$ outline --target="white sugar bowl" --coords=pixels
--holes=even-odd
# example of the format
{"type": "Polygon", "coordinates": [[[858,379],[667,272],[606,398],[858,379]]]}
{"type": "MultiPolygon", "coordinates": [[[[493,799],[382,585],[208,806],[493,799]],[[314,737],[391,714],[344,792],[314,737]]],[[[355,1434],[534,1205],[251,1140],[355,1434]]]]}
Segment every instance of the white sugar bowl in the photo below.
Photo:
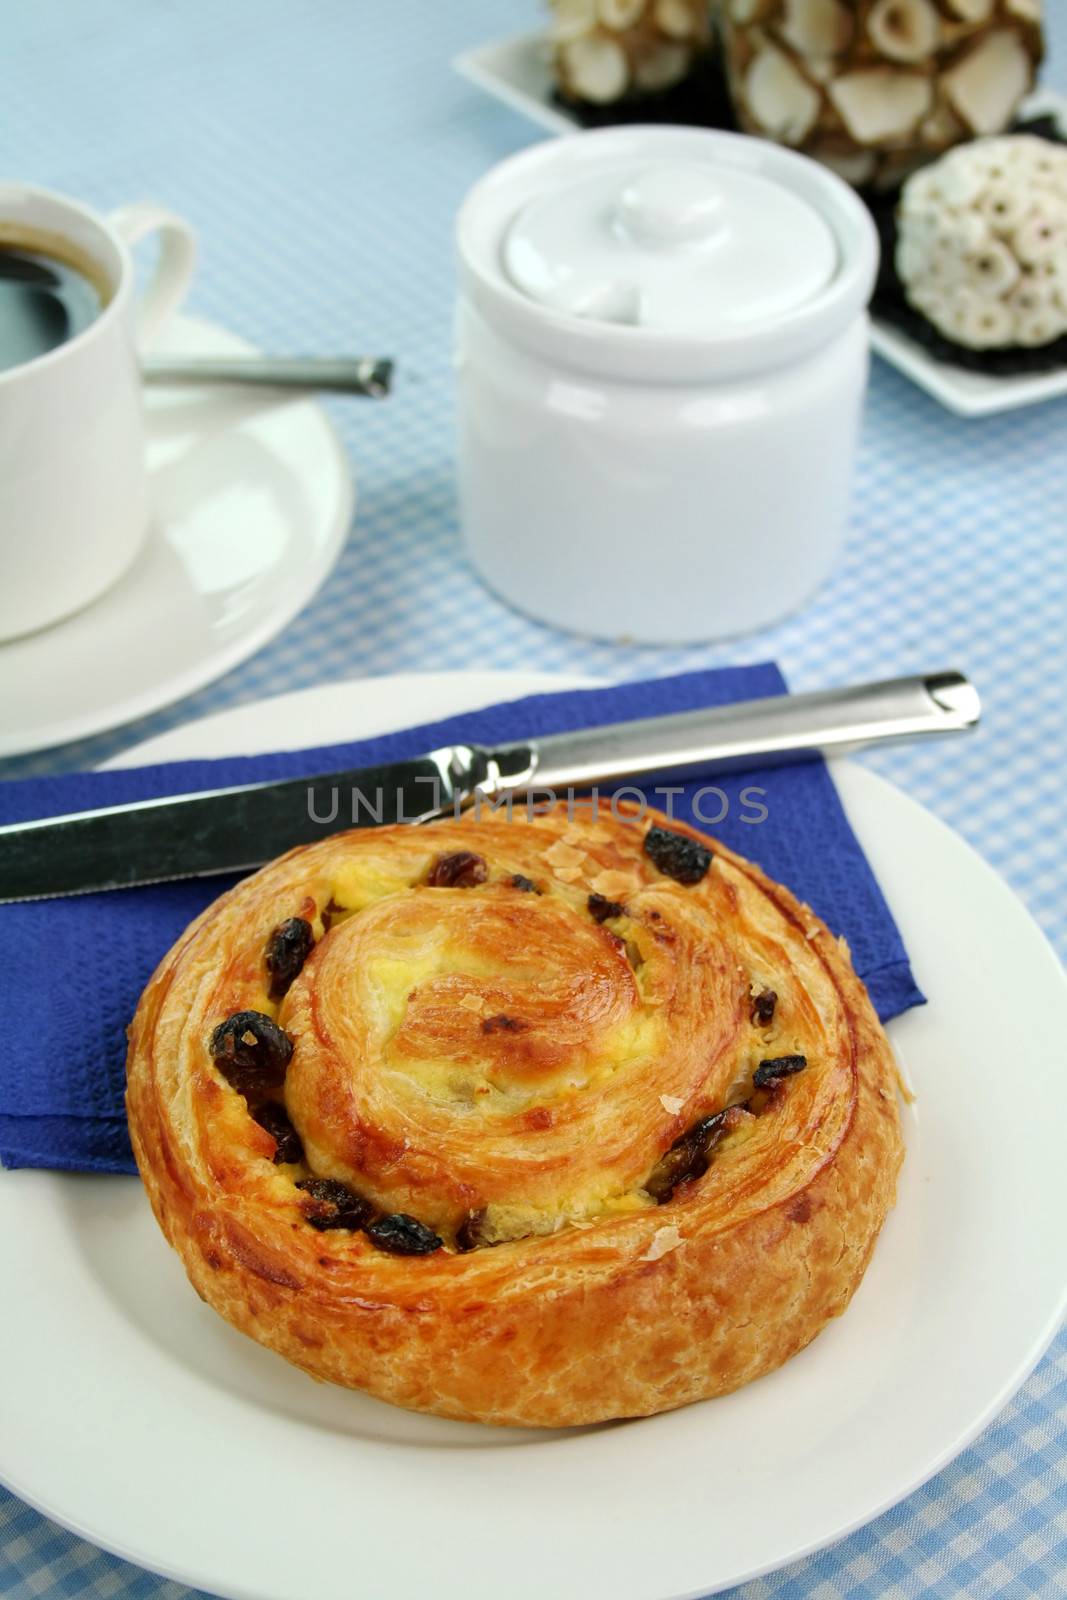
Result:
{"type": "Polygon", "coordinates": [[[828,574],[843,540],[855,443],[868,366],[867,304],[877,267],[877,235],[866,209],[845,182],[800,154],[748,137],[695,129],[629,126],[549,140],[498,165],[470,191],[458,218],[459,296],[457,317],[458,465],[463,530],[470,556],[487,583],[514,606],[547,623],[594,637],[666,644],[715,639],[768,625],[795,609],[828,574]]]}

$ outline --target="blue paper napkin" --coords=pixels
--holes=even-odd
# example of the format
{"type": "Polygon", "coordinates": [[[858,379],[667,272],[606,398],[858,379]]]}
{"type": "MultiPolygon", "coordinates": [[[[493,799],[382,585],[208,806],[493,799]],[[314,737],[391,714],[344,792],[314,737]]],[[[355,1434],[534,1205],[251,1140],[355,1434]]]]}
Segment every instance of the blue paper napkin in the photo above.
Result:
{"type": "MultiPolygon", "coordinates": [[[[123,1109],[125,1030],[152,970],[189,921],[234,880],[211,878],[118,892],[0,907],[0,988],[5,1039],[0,1059],[0,1160],[4,1165],[110,1172],[134,1171],[123,1109]]],[[[786,687],[777,667],[766,663],[587,690],[537,695],[386,736],[340,745],[221,760],[186,761],[105,773],[84,773],[0,784],[0,822],[12,822],[232,783],[305,775],[412,756],[442,744],[464,740],[487,743],[778,694],[786,687]]],[[[776,770],[760,770],[689,783],[680,794],[656,795],[654,781],[641,786],[651,803],[706,828],[789,886],[849,942],[855,964],[883,1021],[922,1001],[898,931],[821,760],[776,770]]]]}

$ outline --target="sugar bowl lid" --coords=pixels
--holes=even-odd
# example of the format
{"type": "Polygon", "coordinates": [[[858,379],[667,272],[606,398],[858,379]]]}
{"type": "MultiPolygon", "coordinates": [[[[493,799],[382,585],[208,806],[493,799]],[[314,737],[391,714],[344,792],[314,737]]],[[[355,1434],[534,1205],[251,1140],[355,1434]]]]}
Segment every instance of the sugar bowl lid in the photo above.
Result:
{"type": "Polygon", "coordinates": [[[839,266],[839,242],[822,212],[807,199],[772,176],[740,166],[676,157],[617,163],[564,179],[529,198],[513,216],[502,240],[502,265],[507,278],[523,295],[555,311],[579,318],[692,336],[740,332],[768,322],[812,301],[831,282],[839,266]]]}
{"type": "Polygon", "coordinates": [[[545,140],[492,167],[467,194],[456,221],[460,314],[477,318],[490,337],[516,348],[548,370],[638,384],[707,384],[784,369],[854,329],[858,338],[877,269],[878,237],[868,208],[834,172],[796,151],[759,139],[717,130],[631,124],[545,140]]]}

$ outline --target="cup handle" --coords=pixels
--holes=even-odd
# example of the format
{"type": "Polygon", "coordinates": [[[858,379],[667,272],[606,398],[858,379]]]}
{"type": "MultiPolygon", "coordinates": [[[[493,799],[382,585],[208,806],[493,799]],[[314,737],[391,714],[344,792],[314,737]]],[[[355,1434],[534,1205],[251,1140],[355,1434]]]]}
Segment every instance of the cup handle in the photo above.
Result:
{"type": "Polygon", "coordinates": [[[158,232],[160,236],[160,253],[154,274],[141,295],[137,312],[137,342],[142,351],[152,342],[185,297],[194,271],[196,256],[196,236],[190,225],[176,214],[151,203],[134,203],[113,211],[108,218],[109,224],[128,246],[132,247],[149,233],[158,232]]]}

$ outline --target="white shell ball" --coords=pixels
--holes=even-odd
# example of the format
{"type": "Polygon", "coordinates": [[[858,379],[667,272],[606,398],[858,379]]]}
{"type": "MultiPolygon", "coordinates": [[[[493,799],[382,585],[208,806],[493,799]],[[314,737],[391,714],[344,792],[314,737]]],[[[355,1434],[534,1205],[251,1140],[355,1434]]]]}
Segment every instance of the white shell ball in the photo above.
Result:
{"type": "Polygon", "coordinates": [[[896,267],[908,300],[947,338],[970,349],[1042,345],[1067,334],[1067,148],[1023,133],[980,140],[958,146],[935,163],[916,173],[904,184],[897,215],[896,267]]]}

